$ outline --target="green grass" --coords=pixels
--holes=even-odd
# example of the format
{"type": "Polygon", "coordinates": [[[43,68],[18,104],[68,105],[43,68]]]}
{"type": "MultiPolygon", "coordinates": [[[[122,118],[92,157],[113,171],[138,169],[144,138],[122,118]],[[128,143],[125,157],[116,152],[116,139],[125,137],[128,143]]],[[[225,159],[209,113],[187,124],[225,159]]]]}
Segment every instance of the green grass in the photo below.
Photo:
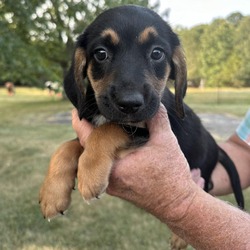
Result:
{"type": "Polygon", "coordinates": [[[200,113],[204,112],[215,113],[225,113],[234,115],[239,117],[243,117],[250,106],[250,88],[238,89],[206,89],[204,90],[188,88],[187,94],[185,98],[185,102],[191,106],[196,112],[200,113]]]}
{"type": "MultiPolygon", "coordinates": [[[[72,110],[72,106],[69,102],[60,100],[56,97],[49,96],[47,92],[34,89],[17,88],[15,97],[6,96],[5,89],[0,89],[0,216],[0,249],[7,250],[17,249],[30,250],[40,249],[47,250],[75,250],[82,249],[95,250],[100,249],[105,250],[116,249],[120,250],[133,249],[137,250],[152,249],[168,249],[169,232],[165,225],[143,211],[126,202],[106,195],[101,199],[90,205],[85,204],[77,191],[73,192],[72,204],[66,216],[56,218],[49,223],[43,219],[39,209],[38,200],[38,192],[46,171],[50,156],[53,152],[62,142],[76,137],[70,124],[55,124],[48,121],[56,113],[72,110]]],[[[250,105],[250,90],[240,91],[232,91],[221,93],[223,103],[213,104],[215,94],[209,91],[205,93],[190,91],[187,96],[187,101],[197,112],[208,112],[231,113],[241,117],[250,105]]],[[[231,202],[235,203],[231,195],[226,198],[231,202]]],[[[250,200],[246,199],[247,208],[250,208],[250,200]]]]}

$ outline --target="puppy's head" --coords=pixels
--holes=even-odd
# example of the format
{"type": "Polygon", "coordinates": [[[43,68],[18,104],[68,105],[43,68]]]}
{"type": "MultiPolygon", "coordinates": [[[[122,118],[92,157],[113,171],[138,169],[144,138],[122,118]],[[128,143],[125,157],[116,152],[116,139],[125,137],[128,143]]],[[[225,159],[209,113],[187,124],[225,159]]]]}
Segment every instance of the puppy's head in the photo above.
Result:
{"type": "Polygon", "coordinates": [[[175,88],[176,110],[179,117],[184,117],[184,112],[182,100],[186,91],[186,65],[178,37],[164,21],[153,11],[142,7],[129,5],[111,9],[98,16],[92,24],[78,38],[71,68],[65,80],[65,91],[71,101],[78,108],[80,115],[84,109],[84,105],[88,104],[86,100],[87,97],[83,79],[87,78],[89,86],[87,87],[94,100],[92,104],[96,106],[98,110],[106,119],[117,122],[124,123],[138,122],[146,120],[152,117],[158,109],[162,94],[166,86],[166,81],[170,78],[175,79],[175,88]]]}

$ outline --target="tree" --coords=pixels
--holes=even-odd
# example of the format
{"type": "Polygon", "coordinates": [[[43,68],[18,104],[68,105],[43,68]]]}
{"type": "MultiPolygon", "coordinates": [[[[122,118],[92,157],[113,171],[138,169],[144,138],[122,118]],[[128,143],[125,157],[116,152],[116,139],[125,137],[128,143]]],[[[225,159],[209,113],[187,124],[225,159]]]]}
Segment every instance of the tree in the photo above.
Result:
{"type": "Polygon", "coordinates": [[[4,80],[20,81],[29,82],[33,80],[36,82],[40,75],[44,75],[48,71],[45,66],[43,69],[45,61],[37,51],[32,45],[29,38],[29,31],[32,27],[34,25],[30,22],[29,17],[32,12],[32,5],[26,4],[22,1],[18,1],[14,3],[14,1],[0,1],[0,51],[1,49],[0,59],[1,79],[4,80]],[[32,75],[36,74],[37,78],[33,79],[32,75]],[[35,64],[38,67],[34,67],[35,64]],[[26,56],[31,55],[33,56],[26,56]]]}
{"type": "Polygon", "coordinates": [[[250,86],[250,16],[247,16],[242,19],[237,28],[235,32],[235,45],[234,52],[237,56],[237,66],[234,78],[235,82],[239,84],[241,86],[250,86]]]}
{"type": "Polygon", "coordinates": [[[86,1],[70,0],[22,0],[18,1],[0,0],[0,16],[1,40],[0,49],[5,52],[0,56],[0,66],[1,72],[5,72],[0,79],[9,79],[15,81],[19,81],[26,84],[30,83],[40,85],[47,79],[52,80],[61,80],[67,71],[73,50],[74,42],[76,38],[97,15],[105,9],[119,5],[132,3],[145,6],[148,6],[148,0],[119,0],[115,1],[107,0],[102,1],[90,0],[86,1]]]}
{"type": "Polygon", "coordinates": [[[222,86],[229,82],[228,81],[227,77],[224,73],[227,68],[227,63],[232,54],[233,47],[234,43],[234,32],[233,27],[230,23],[225,20],[221,19],[217,19],[210,25],[206,29],[201,39],[201,70],[203,78],[206,80],[206,86],[222,86]]]}
{"type": "Polygon", "coordinates": [[[206,25],[200,25],[194,27],[190,29],[181,29],[178,31],[183,47],[184,48],[187,62],[188,76],[189,81],[191,81],[193,85],[198,86],[199,86],[200,82],[202,78],[201,69],[201,45],[200,41],[206,27],[206,25]]]}
{"type": "Polygon", "coordinates": [[[239,12],[235,12],[231,14],[225,19],[228,21],[228,22],[237,26],[241,21],[244,16],[239,12]]]}

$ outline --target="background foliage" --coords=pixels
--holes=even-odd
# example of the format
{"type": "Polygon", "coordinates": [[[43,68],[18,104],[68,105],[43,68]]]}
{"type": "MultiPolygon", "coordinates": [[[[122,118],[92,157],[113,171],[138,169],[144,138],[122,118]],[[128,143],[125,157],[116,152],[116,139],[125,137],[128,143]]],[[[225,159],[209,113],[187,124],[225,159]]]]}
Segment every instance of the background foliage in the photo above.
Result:
{"type": "Polygon", "coordinates": [[[119,5],[135,3],[139,5],[148,6],[148,0],[118,0],[114,1],[108,0],[99,1],[93,0],[84,1],[74,0],[22,0],[18,1],[0,0],[0,70],[1,74],[0,79],[3,82],[7,80],[17,82],[23,85],[43,86],[44,82],[48,80],[61,82],[69,65],[74,46],[75,39],[94,18],[105,9],[119,5]]]}
{"type": "Polygon", "coordinates": [[[197,86],[201,84],[211,87],[229,86],[232,87],[243,87],[250,86],[250,16],[244,16],[240,13],[232,13],[225,19],[217,19],[208,25],[201,25],[188,29],[178,28],[178,32],[182,41],[184,49],[186,53],[188,68],[188,77],[192,84],[197,86]]]}
{"type": "MultiPolygon", "coordinates": [[[[145,0],[119,0],[115,1],[107,0],[100,1],[92,0],[85,1],[73,0],[22,0],[18,1],[0,0],[0,82],[4,83],[7,79],[21,85],[38,86],[43,86],[45,81],[49,80],[61,82],[69,65],[75,39],[84,29],[99,13],[108,8],[124,4],[136,4],[146,6],[157,9],[157,6],[149,6],[149,1],[145,0]]],[[[220,86],[241,87],[250,86],[250,16],[244,16],[240,13],[232,13],[225,19],[216,19],[211,24],[195,26],[189,29],[181,27],[175,27],[181,39],[186,54],[188,66],[188,77],[191,84],[195,86],[203,85],[211,87],[220,86]]]]}

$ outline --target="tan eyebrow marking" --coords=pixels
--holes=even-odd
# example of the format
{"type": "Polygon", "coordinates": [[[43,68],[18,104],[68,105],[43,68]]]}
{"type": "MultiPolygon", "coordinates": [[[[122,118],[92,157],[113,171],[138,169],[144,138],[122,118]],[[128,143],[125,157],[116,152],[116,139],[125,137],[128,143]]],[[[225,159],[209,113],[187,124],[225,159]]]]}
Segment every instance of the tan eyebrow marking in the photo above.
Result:
{"type": "Polygon", "coordinates": [[[158,32],[156,30],[153,26],[151,26],[146,28],[139,34],[138,41],[141,44],[146,42],[151,38],[149,37],[153,35],[154,37],[158,36],[158,32]]]}
{"type": "Polygon", "coordinates": [[[113,44],[116,45],[119,43],[120,39],[117,33],[117,31],[116,33],[113,29],[109,28],[107,29],[105,29],[101,34],[101,35],[103,38],[108,37],[110,37],[113,44]]]}

